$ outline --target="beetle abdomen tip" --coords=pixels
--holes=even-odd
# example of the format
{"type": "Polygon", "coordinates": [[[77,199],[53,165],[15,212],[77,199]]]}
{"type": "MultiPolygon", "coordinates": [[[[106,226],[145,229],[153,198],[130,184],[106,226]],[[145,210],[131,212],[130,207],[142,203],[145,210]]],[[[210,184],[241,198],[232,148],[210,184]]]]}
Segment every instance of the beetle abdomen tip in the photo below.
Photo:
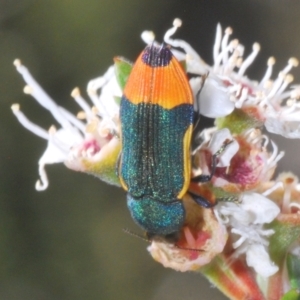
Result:
{"type": "Polygon", "coordinates": [[[159,47],[152,45],[146,47],[143,53],[142,57],[142,61],[146,64],[152,67],[163,67],[169,65],[170,62],[172,58],[172,53],[169,48],[169,47],[164,44],[163,44],[159,47]]]}

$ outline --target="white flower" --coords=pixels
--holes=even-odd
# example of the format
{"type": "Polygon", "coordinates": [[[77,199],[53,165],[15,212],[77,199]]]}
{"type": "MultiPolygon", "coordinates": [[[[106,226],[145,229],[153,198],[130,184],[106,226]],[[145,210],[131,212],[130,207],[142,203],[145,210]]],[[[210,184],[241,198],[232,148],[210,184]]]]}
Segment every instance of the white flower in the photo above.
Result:
{"type": "Polygon", "coordinates": [[[273,56],[268,60],[265,74],[260,81],[249,80],[245,74],[248,67],[252,64],[260,49],[260,45],[256,42],[253,46],[252,53],[244,59],[244,46],[240,44],[238,40],[229,40],[232,33],[232,28],[227,28],[222,36],[222,30],[220,25],[217,26],[216,38],[213,50],[213,54],[214,64],[211,66],[205,63],[203,60],[189,44],[183,40],[171,39],[171,37],[181,25],[180,19],[175,19],[172,28],[167,31],[164,38],[165,42],[174,47],[182,48],[186,52],[187,72],[198,75],[208,75],[201,92],[202,93],[198,93],[201,86],[201,81],[194,78],[191,79],[191,84],[195,97],[199,96],[199,102],[201,114],[212,118],[216,118],[226,116],[232,112],[234,108],[245,110],[252,108],[252,118],[254,109],[255,111],[254,117],[264,123],[268,131],[279,134],[289,138],[300,138],[300,105],[298,101],[300,93],[300,85],[293,86],[288,90],[289,85],[293,80],[293,76],[289,73],[292,68],[298,66],[298,60],[294,58],[289,59],[287,66],[283,68],[275,80],[271,79],[275,62],[273,56]]]}
{"type": "Polygon", "coordinates": [[[241,203],[219,203],[215,208],[215,213],[220,222],[227,226],[231,233],[232,240],[234,241],[232,245],[235,250],[233,257],[237,257],[244,253],[246,254],[247,265],[253,267],[258,274],[264,277],[268,277],[274,274],[278,271],[278,267],[271,261],[267,250],[268,244],[268,237],[275,232],[272,230],[264,229],[263,225],[271,222],[279,215],[280,211],[279,207],[273,202],[267,198],[257,193],[244,193],[241,199],[241,203]]]}
{"type": "Polygon", "coordinates": [[[12,110],[15,115],[23,126],[45,140],[47,140],[47,147],[39,162],[39,171],[40,179],[36,184],[36,189],[40,191],[45,190],[48,186],[48,179],[45,170],[45,166],[49,164],[65,162],[69,168],[82,171],[87,171],[81,163],[83,158],[90,159],[99,160],[99,156],[104,155],[101,150],[111,143],[116,144],[113,138],[113,134],[118,131],[118,126],[115,118],[118,114],[119,108],[114,99],[115,96],[120,96],[121,92],[116,80],[113,67],[110,67],[107,72],[103,76],[89,82],[88,87],[88,93],[94,106],[92,107],[82,98],[78,88],[73,90],[72,95],[75,100],[82,110],[78,113],[77,117],[62,107],[58,105],[45,92],[34,79],[26,67],[22,65],[20,60],[15,60],[14,64],[26,83],[24,92],[31,95],[42,106],[49,111],[60,126],[58,130],[52,125],[48,131],[33,123],[21,112],[19,104],[12,105],[12,110]],[[85,122],[79,120],[84,118],[85,122]]]}

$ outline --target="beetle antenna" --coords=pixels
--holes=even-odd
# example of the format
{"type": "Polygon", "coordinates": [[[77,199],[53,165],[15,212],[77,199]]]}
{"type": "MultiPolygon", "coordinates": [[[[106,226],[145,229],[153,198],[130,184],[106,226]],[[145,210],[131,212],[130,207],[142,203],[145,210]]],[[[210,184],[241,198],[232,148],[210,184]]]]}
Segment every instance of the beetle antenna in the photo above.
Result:
{"type": "Polygon", "coordinates": [[[140,239],[146,242],[150,243],[152,241],[138,234],[131,231],[127,228],[123,228],[122,230],[123,232],[128,234],[132,236],[140,239]]]}

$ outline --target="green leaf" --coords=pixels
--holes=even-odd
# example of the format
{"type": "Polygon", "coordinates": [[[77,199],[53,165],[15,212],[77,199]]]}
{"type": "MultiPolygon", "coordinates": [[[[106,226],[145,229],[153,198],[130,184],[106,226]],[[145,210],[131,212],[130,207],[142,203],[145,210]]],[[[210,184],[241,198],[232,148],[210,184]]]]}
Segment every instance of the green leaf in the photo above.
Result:
{"type": "Polygon", "coordinates": [[[217,118],[215,122],[215,123],[218,128],[218,129],[227,128],[234,134],[240,134],[251,128],[262,127],[263,123],[256,118],[252,111],[246,112],[240,109],[235,109],[231,114],[225,117],[217,118]]]}
{"type": "Polygon", "coordinates": [[[285,258],[287,251],[290,246],[295,240],[299,238],[300,234],[300,218],[295,214],[290,214],[286,215],[281,215],[274,221],[269,225],[267,227],[274,230],[275,232],[270,238],[270,243],[269,247],[270,255],[273,261],[279,266],[281,265],[285,258]]]}
{"type": "Polygon", "coordinates": [[[289,277],[290,283],[291,288],[298,289],[300,289],[300,258],[294,255],[289,253],[287,256],[286,260],[287,264],[287,268],[289,277]]]}
{"type": "Polygon", "coordinates": [[[291,290],[284,295],[283,296],[281,299],[282,300],[300,300],[300,295],[299,290],[295,289],[293,289],[291,290]]]}
{"type": "Polygon", "coordinates": [[[115,69],[115,73],[117,81],[119,85],[122,90],[123,91],[128,79],[130,72],[131,74],[132,67],[132,63],[129,62],[129,61],[122,57],[115,57],[114,60],[115,64],[114,65],[115,69]]]}

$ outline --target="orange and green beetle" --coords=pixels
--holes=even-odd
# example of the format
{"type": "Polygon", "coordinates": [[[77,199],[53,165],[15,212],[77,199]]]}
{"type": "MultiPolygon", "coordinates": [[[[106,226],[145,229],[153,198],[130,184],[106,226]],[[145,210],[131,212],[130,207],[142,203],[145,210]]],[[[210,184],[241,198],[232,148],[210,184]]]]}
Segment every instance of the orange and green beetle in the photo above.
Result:
{"type": "MultiPolygon", "coordinates": [[[[183,226],[185,219],[185,211],[182,200],[184,194],[188,192],[188,188],[191,180],[191,140],[193,128],[194,106],[194,99],[187,76],[181,65],[172,53],[169,47],[164,44],[159,47],[153,45],[147,46],[137,59],[127,81],[121,101],[120,113],[122,150],[118,166],[118,174],[122,187],[128,192],[127,199],[127,205],[135,222],[141,226],[147,233],[149,237],[166,237],[176,235],[183,226]]],[[[209,202],[200,196],[194,196],[195,201],[204,206],[209,206],[209,202]]],[[[206,176],[208,180],[211,176],[206,176]]]]}

